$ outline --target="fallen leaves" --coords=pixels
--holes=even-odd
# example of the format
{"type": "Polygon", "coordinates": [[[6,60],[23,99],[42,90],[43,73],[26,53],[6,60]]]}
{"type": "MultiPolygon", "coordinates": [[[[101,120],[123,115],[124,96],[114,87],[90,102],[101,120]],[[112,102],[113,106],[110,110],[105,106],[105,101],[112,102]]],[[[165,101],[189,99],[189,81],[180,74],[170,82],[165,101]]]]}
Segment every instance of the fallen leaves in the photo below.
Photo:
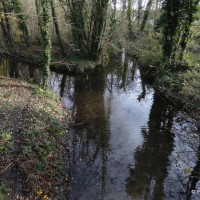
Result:
{"type": "MultiPolygon", "coordinates": [[[[23,173],[22,180],[23,184],[28,185],[31,190],[27,199],[35,199],[39,195],[43,199],[52,199],[56,194],[57,177],[59,176],[61,164],[61,155],[63,139],[63,134],[59,134],[67,131],[66,121],[69,121],[70,114],[64,109],[59,100],[51,91],[47,91],[44,89],[38,89],[39,95],[31,85],[22,81],[9,78],[0,77],[0,157],[1,161],[0,166],[0,171],[3,176],[0,176],[0,181],[5,174],[11,174],[15,173],[13,170],[16,165],[23,173]]],[[[9,183],[14,181],[10,179],[11,180],[4,180],[4,184],[8,187],[11,194],[15,195],[11,184],[9,183]]]]}

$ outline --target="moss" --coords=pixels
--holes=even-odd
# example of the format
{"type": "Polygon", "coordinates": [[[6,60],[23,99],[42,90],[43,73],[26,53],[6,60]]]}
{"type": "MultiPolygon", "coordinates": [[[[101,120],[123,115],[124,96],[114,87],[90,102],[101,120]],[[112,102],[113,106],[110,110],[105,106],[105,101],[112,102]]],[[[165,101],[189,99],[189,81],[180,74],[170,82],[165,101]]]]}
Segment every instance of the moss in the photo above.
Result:
{"type": "Polygon", "coordinates": [[[48,85],[49,75],[50,74],[49,67],[51,60],[51,50],[52,46],[51,41],[50,24],[50,1],[48,0],[42,0],[41,2],[42,6],[43,14],[42,20],[43,19],[42,33],[43,45],[43,54],[44,60],[43,67],[44,85],[46,86],[48,85]]]}
{"type": "Polygon", "coordinates": [[[98,60],[97,62],[88,60],[78,60],[77,63],[77,73],[82,73],[86,70],[93,69],[99,64],[98,60]]]}

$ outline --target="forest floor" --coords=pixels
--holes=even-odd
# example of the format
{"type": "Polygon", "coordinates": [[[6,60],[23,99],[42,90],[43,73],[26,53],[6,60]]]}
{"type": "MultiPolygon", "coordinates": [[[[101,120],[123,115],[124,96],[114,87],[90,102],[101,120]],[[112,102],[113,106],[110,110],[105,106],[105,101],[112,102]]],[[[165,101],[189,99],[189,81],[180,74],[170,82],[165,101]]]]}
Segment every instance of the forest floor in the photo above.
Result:
{"type": "Polygon", "coordinates": [[[66,110],[60,101],[59,97],[51,91],[34,86],[22,81],[10,78],[0,77],[0,161],[0,199],[14,200],[21,199],[50,199],[59,191],[57,191],[62,161],[61,158],[61,154],[64,143],[64,137],[67,133],[67,129],[70,122],[70,112],[66,110]]]}

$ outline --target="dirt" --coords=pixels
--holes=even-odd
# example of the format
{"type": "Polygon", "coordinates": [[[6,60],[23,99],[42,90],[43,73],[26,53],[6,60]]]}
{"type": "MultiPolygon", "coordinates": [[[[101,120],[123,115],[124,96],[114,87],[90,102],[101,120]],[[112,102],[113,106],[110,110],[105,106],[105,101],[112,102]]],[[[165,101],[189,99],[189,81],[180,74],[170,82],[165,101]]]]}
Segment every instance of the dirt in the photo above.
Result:
{"type": "Polygon", "coordinates": [[[64,138],[67,133],[68,125],[70,122],[70,113],[64,107],[57,96],[51,91],[37,87],[21,81],[4,77],[0,77],[0,160],[0,199],[10,200],[17,199],[54,199],[57,195],[59,191],[59,178],[62,166],[62,160],[61,158],[64,138]]]}

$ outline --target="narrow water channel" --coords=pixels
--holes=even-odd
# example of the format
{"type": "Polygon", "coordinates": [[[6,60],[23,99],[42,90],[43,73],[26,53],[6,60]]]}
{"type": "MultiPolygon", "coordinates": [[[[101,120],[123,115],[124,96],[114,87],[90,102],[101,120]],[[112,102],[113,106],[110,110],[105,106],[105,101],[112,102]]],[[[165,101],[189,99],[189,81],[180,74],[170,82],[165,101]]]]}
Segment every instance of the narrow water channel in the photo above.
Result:
{"type": "MultiPolygon", "coordinates": [[[[199,160],[200,156],[199,129],[194,120],[189,117],[179,108],[174,107],[166,100],[160,97],[159,93],[153,89],[150,85],[146,84],[141,75],[137,64],[126,58],[121,61],[114,61],[110,63],[108,67],[104,68],[99,67],[81,75],[69,76],[53,73],[52,71],[49,86],[61,96],[66,107],[72,111],[74,123],[66,137],[66,145],[67,147],[63,153],[64,162],[63,173],[67,176],[61,177],[62,185],[59,199],[80,200],[129,200],[145,199],[149,200],[153,199],[157,200],[162,199],[200,199],[200,184],[198,179],[193,175],[199,173],[200,169],[200,164],[199,160]]],[[[39,69],[28,66],[5,59],[0,59],[0,75],[15,77],[20,78],[38,83],[42,83],[41,73],[39,69]]]]}

